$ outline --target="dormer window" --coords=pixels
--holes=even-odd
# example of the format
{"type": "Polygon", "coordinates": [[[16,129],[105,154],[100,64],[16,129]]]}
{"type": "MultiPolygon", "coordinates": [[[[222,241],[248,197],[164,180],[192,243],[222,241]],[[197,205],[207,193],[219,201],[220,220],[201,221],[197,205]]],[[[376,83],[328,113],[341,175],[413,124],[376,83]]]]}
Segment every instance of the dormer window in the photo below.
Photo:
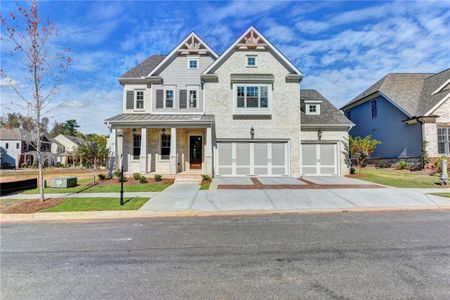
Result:
{"type": "Polygon", "coordinates": [[[319,115],[320,113],[320,103],[318,102],[311,102],[309,103],[305,103],[305,106],[306,114],[311,115],[319,115]]]}
{"type": "Polygon", "coordinates": [[[188,58],[188,66],[187,64],[188,69],[198,69],[199,67],[199,59],[197,58],[188,58]]]}
{"type": "Polygon", "coordinates": [[[257,56],[255,55],[248,55],[247,58],[247,67],[256,67],[257,65],[257,56]]]}

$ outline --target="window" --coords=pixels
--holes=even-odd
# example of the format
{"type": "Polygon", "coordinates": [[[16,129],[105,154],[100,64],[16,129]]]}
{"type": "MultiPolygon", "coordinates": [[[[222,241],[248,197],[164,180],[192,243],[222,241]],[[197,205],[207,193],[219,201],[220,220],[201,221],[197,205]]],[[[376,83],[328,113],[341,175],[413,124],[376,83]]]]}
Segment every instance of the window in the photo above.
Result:
{"type": "Polygon", "coordinates": [[[165,90],[165,107],[168,108],[172,108],[174,104],[174,90],[165,90]]]}
{"type": "Polygon", "coordinates": [[[306,114],[311,115],[319,115],[320,113],[320,104],[318,103],[306,103],[305,107],[306,109],[306,114]]]}
{"type": "Polygon", "coordinates": [[[9,143],[5,143],[5,148],[8,149],[9,147],[9,143]]]}
{"type": "Polygon", "coordinates": [[[448,128],[438,128],[438,152],[439,154],[450,155],[450,127],[446,127],[448,128]]]}
{"type": "Polygon", "coordinates": [[[198,69],[199,67],[199,60],[197,59],[188,59],[188,69],[198,69]]]}
{"type": "Polygon", "coordinates": [[[376,118],[377,116],[377,102],[378,101],[375,100],[371,101],[371,112],[372,118],[376,118]]]}
{"type": "Polygon", "coordinates": [[[267,85],[239,85],[235,87],[236,93],[236,106],[237,110],[247,109],[250,110],[267,110],[269,107],[269,100],[270,96],[269,93],[269,89],[267,85]]]}
{"type": "Polygon", "coordinates": [[[19,149],[20,145],[19,143],[16,143],[16,149],[19,149]]]}
{"type": "Polygon", "coordinates": [[[257,63],[257,57],[254,55],[250,55],[248,56],[247,57],[247,67],[256,67],[257,63]]]}
{"type": "Polygon", "coordinates": [[[136,91],[135,98],[136,96],[136,101],[135,108],[138,109],[144,109],[144,91],[136,91]]]}
{"type": "Polygon", "coordinates": [[[189,108],[196,108],[197,106],[197,90],[189,90],[189,108]]]}
{"type": "Polygon", "coordinates": [[[170,149],[171,141],[170,143],[171,138],[170,135],[166,134],[162,134],[161,137],[161,142],[160,155],[162,160],[166,160],[170,159],[170,149]]]}
{"type": "Polygon", "coordinates": [[[139,159],[140,155],[141,143],[141,135],[135,134],[133,134],[133,159],[139,159]]]}

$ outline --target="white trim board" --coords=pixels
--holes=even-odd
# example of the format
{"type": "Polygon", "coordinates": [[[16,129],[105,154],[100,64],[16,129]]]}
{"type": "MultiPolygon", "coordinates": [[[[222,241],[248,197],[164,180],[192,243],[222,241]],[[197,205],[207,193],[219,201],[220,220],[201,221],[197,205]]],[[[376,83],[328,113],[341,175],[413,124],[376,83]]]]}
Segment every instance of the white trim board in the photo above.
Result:
{"type": "Polygon", "coordinates": [[[448,80],[432,93],[432,95],[436,94],[438,93],[448,85],[450,84],[450,77],[448,80]]]}
{"type": "Polygon", "coordinates": [[[227,57],[228,55],[243,38],[252,30],[259,35],[260,38],[284,61],[295,73],[303,76],[303,73],[293,64],[288,60],[286,56],[279,51],[274,45],[267,40],[264,35],[253,26],[250,26],[246,31],[233,42],[231,46],[212,63],[202,74],[203,75],[207,74],[227,57]]]}
{"type": "Polygon", "coordinates": [[[425,113],[425,116],[428,116],[441,106],[444,102],[450,99],[450,91],[449,94],[439,101],[435,106],[425,113]]]}

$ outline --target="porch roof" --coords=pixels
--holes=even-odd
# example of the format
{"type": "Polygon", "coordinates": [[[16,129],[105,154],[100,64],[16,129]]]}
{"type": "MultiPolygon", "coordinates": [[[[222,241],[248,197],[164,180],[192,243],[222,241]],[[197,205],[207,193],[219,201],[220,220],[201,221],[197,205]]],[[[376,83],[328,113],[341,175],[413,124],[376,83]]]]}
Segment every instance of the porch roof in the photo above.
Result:
{"type": "Polygon", "coordinates": [[[124,114],[119,114],[105,120],[105,124],[109,124],[114,127],[137,127],[141,126],[150,127],[167,126],[165,127],[174,126],[211,126],[212,123],[214,123],[214,115],[194,114],[160,114],[140,113],[124,114]]]}

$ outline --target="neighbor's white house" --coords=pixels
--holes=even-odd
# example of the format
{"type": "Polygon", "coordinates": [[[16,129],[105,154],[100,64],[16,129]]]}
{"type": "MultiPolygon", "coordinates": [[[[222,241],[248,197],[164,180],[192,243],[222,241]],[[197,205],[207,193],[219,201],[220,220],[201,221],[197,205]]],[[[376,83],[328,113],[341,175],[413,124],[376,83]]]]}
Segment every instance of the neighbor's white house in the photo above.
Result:
{"type": "Polygon", "coordinates": [[[66,166],[68,165],[72,165],[78,161],[79,163],[78,147],[83,143],[83,139],[74,136],[59,134],[52,139],[51,152],[56,155],[56,162],[66,166]]]}
{"type": "Polygon", "coordinates": [[[153,55],[118,78],[124,89],[122,113],[104,120],[111,130],[111,148],[118,168],[121,155],[126,173],[159,174],[177,176],[188,174],[209,174],[215,176],[287,176],[316,175],[343,175],[348,173],[349,166],[347,150],[348,130],[353,124],[316,90],[301,90],[300,85],[303,75],[294,64],[254,27],[250,27],[219,56],[196,33],[191,33],[167,55],[153,55]]]}

